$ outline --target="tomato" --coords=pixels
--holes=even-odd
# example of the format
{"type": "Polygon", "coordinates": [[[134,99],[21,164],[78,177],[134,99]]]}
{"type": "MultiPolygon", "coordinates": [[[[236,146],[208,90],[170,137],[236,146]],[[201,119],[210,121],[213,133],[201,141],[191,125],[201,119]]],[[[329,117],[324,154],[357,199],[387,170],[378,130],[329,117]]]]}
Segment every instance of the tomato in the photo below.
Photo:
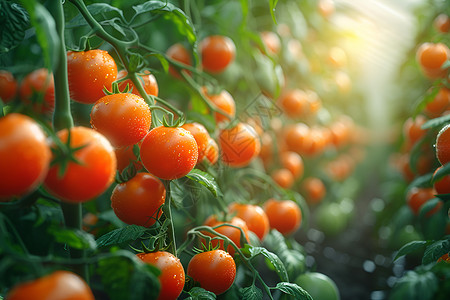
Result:
{"type": "Polygon", "coordinates": [[[334,281],[330,278],[324,274],[315,272],[309,272],[301,275],[296,278],[294,282],[307,291],[311,295],[313,299],[328,300],[339,300],[340,298],[339,291],[334,281]]]}
{"type": "MultiPolygon", "coordinates": [[[[418,215],[422,206],[427,202],[435,197],[436,191],[432,188],[420,188],[414,187],[409,190],[406,197],[407,204],[415,215],[418,215]]],[[[430,216],[439,210],[442,206],[442,202],[440,202],[425,215],[430,216]]]]}
{"type": "Polygon", "coordinates": [[[425,136],[427,130],[421,128],[423,124],[427,121],[426,117],[422,115],[418,115],[417,117],[413,119],[412,117],[408,118],[403,125],[403,133],[405,138],[410,146],[414,145],[416,143],[425,136]]]}
{"type": "Polygon", "coordinates": [[[37,123],[27,116],[15,113],[11,113],[0,119],[0,171],[0,201],[24,195],[35,189],[44,179],[47,173],[49,167],[51,156],[51,152],[44,133],[37,123]]]}
{"type": "MultiPolygon", "coordinates": [[[[247,242],[248,240],[248,228],[244,220],[238,217],[233,217],[231,220],[223,222],[219,221],[215,215],[211,215],[203,224],[211,227],[215,227],[226,223],[241,228],[244,233],[244,237],[247,242]]],[[[234,242],[239,249],[245,246],[241,244],[241,230],[230,226],[225,225],[215,229],[215,231],[226,236],[234,242]]],[[[220,249],[225,250],[224,247],[223,241],[213,240],[212,244],[214,248],[219,242],[220,246],[220,249]]],[[[226,250],[232,257],[235,253],[235,249],[229,244],[226,250]]],[[[215,235],[205,232],[204,234],[214,237],[215,235]]]]}
{"type": "MultiPolygon", "coordinates": [[[[167,49],[166,54],[168,57],[176,61],[188,66],[192,66],[192,59],[190,54],[185,47],[181,44],[180,43],[176,43],[167,49]]],[[[180,73],[173,66],[169,66],[169,73],[176,78],[180,79],[181,77],[180,73]]],[[[190,71],[186,71],[189,73],[190,75],[190,71]]]]}
{"type": "Polygon", "coordinates": [[[263,42],[271,55],[278,54],[279,54],[281,47],[281,43],[280,39],[276,33],[269,31],[265,31],[260,33],[260,35],[263,42]]]}
{"type": "MultiPolygon", "coordinates": [[[[60,163],[53,165],[48,172],[44,182],[44,187],[53,195],[66,202],[76,203],[89,201],[103,193],[110,185],[113,182],[116,170],[116,159],[113,148],[107,139],[101,134],[92,129],[79,126],[70,129],[70,148],[83,147],[75,151],[74,156],[79,163],[70,161],[62,177],[59,174],[61,166],[60,163]]],[[[58,138],[65,144],[68,138],[68,129],[57,132],[58,138]]]]}
{"type": "Polygon", "coordinates": [[[261,207],[256,205],[246,204],[233,203],[229,205],[229,209],[230,213],[236,213],[236,217],[241,218],[246,224],[249,230],[253,232],[257,235],[260,240],[263,240],[268,232],[270,227],[268,217],[264,211],[261,207]]]}
{"type": "Polygon", "coordinates": [[[444,14],[439,14],[434,20],[433,24],[436,29],[437,30],[442,33],[448,33],[450,30],[450,18],[448,15],[444,14]]]}
{"type": "MultiPolygon", "coordinates": [[[[139,79],[141,82],[147,94],[152,95],[157,97],[159,92],[159,90],[157,82],[155,76],[152,74],[147,70],[142,74],[139,74],[139,79]]],[[[132,79],[127,79],[119,83],[119,90],[122,91],[126,88],[127,84],[132,93],[138,96],[142,96],[141,95],[131,80],[132,79]]],[[[128,74],[126,70],[120,70],[117,75],[117,79],[121,79],[127,76],[127,74],[128,74]]]]}
{"type": "Polygon", "coordinates": [[[314,177],[307,177],[309,178],[305,178],[302,184],[302,187],[305,193],[305,197],[309,204],[316,204],[322,201],[326,194],[326,188],[324,184],[321,179],[314,177]]]}
{"type": "MultiPolygon", "coordinates": [[[[220,94],[208,94],[206,88],[202,88],[205,95],[205,97],[209,99],[214,105],[218,109],[224,112],[233,118],[235,115],[236,108],[235,106],[235,102],[231,94],[224,90],[221,91],[220,94]]],[[[218,123],[229,121],[229,117],[219,112],[215,112],[214,115],[215,121],[218,123]]]]}
{"type": "Polygon", "coordinates": [[[79,52],[69,51],[67,55],[68,73],[70,96],[75,101],[86,104],[92,104],[105,95],[103,91],[104,87],[111,91],[112,83],[117,79],[117,66],[114,60],[107,51],[97,49],[79,52]]]}
{"type": "Polygon", "coordinates": [[[53,112],[54,108],[54,82],[53,75],[46,70],[48,69],[42,68],[34,71],[28,74],[22,81],[20,87],[19,94],[22,101],[26,104],[32,102],[34,110],[39,113],[49,113],[53,112]]]}
{"type": "Polygon", "coordinates": [[[300,227],[302,218],[302,214],[300,209],[294,201],[290,200],[282,200],[270,199],[266,201],[264,206],[264,210],[268,216],[270,227],[275,229],[284,235],[287,235],[293,233],[300,227]]]}
{"type": "Polygon", "coordinates": [[[294,183],[294,179],[295,180],[293,175],[288,169],[284,168],[280,168],[273,171],[271,174],[272,179],[281,187],[286,189],[291,188],[294,183]]]}
{"type": "Polygon", "coordinates": [[[84,280],[72,272],[59,270],[38,279],[20,284],[13,288],[8,294],[6,298],[9,300],[26,300],[30,299],[37,300],[47,300],[51,299],[58,300],[95,300],[91,290],[84,280]]]}
{"type": "Polygon", "coordinates": [[[437,262],[441,262],[442,261],[448,263],[450,263],[450,260],[449,253],[447,253],[443,255],[437,260],[437,262]]]}
{"type": "Polygon", "coordinates": [[[196,165],[198,158],[198,147],[195,139],[190,132],[180,127],[174,128],[161,126],[150,130],[143,140],[140,146],[140,154],[141,160],[144,166],[149,172],[162,179],[171,180],[181,178],[190,172],[196,165]]]}
{"type": "Polygon", "coordinates": [[[319,0],[318,5],[318,10],[321,15],[325,18],[327,18],[335,12],[335,5],[333,0],[319,0]]]}
{"type": "Polygon", "coordinates": [[[224,163],[233,167],[242,167],[248,165],[254,158],[258,156],[261,146],[259,138],[254,130],[250,125],[243,123],[238,123],[237,125],[229,129],[224,129],[220,131],[219,138],[219,142],[220,148],[223,154],[221,158],[224,163]]]}
{"type": "Polygon", "coordinates": [[[282,166],[290,171],[294,178],[294,179],[298,179],[299,178],[303,175],[304,169],[304,163],[302,157],[298,154],[294,152],[290,151],[286,151],[282,153],[281,152],[280,158],[282,166]]]}
{"type": "Polygon", "coordinates": [[[450,124],[444,126],[439,132],[437,136],[435,145],[436,149],[436,156],[439,161],[442,165],[444,165],[450,161],[450,124]]]}
{"type": "Polygon", "coordinates": [[[234,282],[236,275],[236,265],[231,255],[224,251],[219,249],[200,253],[193,256],[188,265],[187,273],[194,281],[199,283],[202,288],[218,295],[223,293],[229,289],[234,282]]]}
{"type": "Polygon", "coordinates": [[[196,142],[198,146],[198,162],[201,162],[205,156],[206,155],[206,151],[209,145],[210,141],[210,137],[208,132],[202,124],[195,122],[192,123],[187,123],[182,126],[182,128],[183,128],[190,132],[195,139],[196,142]]]}
{"type": "Polygon", "coordinates": [[[290,118],[298,118],[307,115],[310,111],[310,104],[308,99],[308,95],[303,91],[299,89],[293,89],[295,90],[290,90],[283,93],[279,98],[278,102],[286,115],[290,118]]]}
{"type": "Polygon", "coordinates": [[[444,77],[448,71],[445,69],[441,69],[441,67],[449,58],[450,54],[450,50],[445,44],[441,43],[428,43],[428,42],[420,45],[416,53],[416,58],[422,70],[427,77],[433,79],[444,77]]]}
{"type": "Polygon", "coordinates": [[[114,189],[111,196],[111,206],[119,219],[128,224],[149,227],[155,223],[157,219],[161,216],[162,212],[160,208],[165,202],[166,191],[163,183],[156,177],[149,173],[139,173],[127,182],[118,184],[114,189]]]}
{"type": "Polygon", "coordinates": [[[168,252],[164,251],[157,251],[159,252],[147,253],[140,253],[136,255],[144,262],[154,266],[161,270],[161,273],[158,278],[161,285],[159,295],[157,299],[160,300],[174,300],[178,298],[182,291],[184,287],[185,281],[185,273],[182,265],[179,259],[172,254],[168,252]]]}
{"type": "Polygon", "coordinates": [[[99,99],[94,105],[91,112],[90,117],[91,126],[106,137],[114,147],[120,147],[132,145],[137,143],[144,138],[150,129],[152,117],[150,109],[144,99],[137,95],[126,93],[107,95],[99,99]]]}
{"type": "MultiPolygon", "coordinates": [[[[450,194],[450,174],[448,174],[446,175],[434,182],[434,188],[437,194],[450,194]]],[[[435,171],[433,176],[435,176],[438,171],[444,167],[442,166],[438,168],[435,171]]]]}
{"type": "Polygon", "coordinates": [[[236,52],[236,48],[234,43],[229,37],[218,35],[213,35],[205,38],[199,43],[199,47],[201,56],[201,60],[203,68],[207,71],[211,73],[219,73],[225,70],[229,64],[233,62],[235,58],[236,52]]]}
{"type": "Polygon", "coordinates": [[[441,88],[440,88],[437,94],[434,99],[430,102],[427,103],[425,109],[424,109],[426,113],[432,117],[436,117],[441,115],[443,113],[449,108],[450,102],[450,90],[444,87],[443,87],[441,88]]]}
{"type": "Polygon", "coordinates": [[[308,137],[310,129],[307,124],[301,123],[296,123],[291,125],[286,126],[283,131],[283,138],[286,145],[289,150],[298,153],[303,153],[305,149],[309,148],[311,141],[308,137]]]}
{"type": "Polygon", "coordinates": [[[5,103],[7,103],[14,99],[15,96],[17,92],[17,82],[14,77],[10,72],[4,70],[0,70],[0,96],[1,100],[5,103]]]}
{"type": "Polygon", "coordinates": [[[348,215],[343,211],[342,206],[337,203],[332,202],[330,203],[323,203],[317,208],[316,213],[316,218],[317,228],[322,231],[328,236],[334,236],[343,231],[347,225],[348,215]]]}
{"type": "Polygon", "coordinates": [[[219,153],[219,149],[217,144],[215,140],[210,137],[208,141],[208,144],[205,153],[205,155],[208,161],[213,165],[218,161],[219,153]]]}
{"type": "Polygon", "coordinates": [[[115,153],[117,162],[117,169],[120,173],[121,172],[132,162],[136,170],[137,171],[141,170],[143,167],[141,163],[137,158],[134,152],[133,151],[133,147],[135,146],[125,146],[127,147],[122,147],[114,149],[115,153]]]}

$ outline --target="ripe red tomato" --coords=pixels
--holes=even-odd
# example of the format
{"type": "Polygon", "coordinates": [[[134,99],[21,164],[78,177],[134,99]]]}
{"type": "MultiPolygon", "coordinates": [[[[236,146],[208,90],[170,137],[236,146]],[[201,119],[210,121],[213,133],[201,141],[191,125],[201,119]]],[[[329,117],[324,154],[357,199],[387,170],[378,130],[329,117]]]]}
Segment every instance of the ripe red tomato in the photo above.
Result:
{"type": "Polygon", "coordinates": [[[133,146],[129,146],[125,147],[122,147],[114,149],[117,161],[117,171],[122,172],[132,161],[136,170],[137,171],[141,170],[143,167],[141,163],[137,158],[134,152],[133,151],[133,146]]]}
{"type": "MultiPolygon", "coordinates": [[[[63,201],[75,203],[85,202],[98,196],[104,192],[110,185],[113,182],[116,170],[116,159],[113,148],[107,139],[101,134],[92,129],[79,126],[70,129],[70,144],[71,148],[83,147],[75,152],[74,156],[81,164],[73,162],[69,162],[62,178],[59,174],[60,168],[60,164],[56,164],[51,167],[44,182],[44,186],[49,192],[63,201]]],[[[68,129],[57,132],[58,138],[65,144],[68,138],[68,129]]]]}
{"type": "Polygon", "coordinates": [[[295,89],[284,92],[279,98],[278,102],[286,115],[290,118],[294,118],[293,119],[305,116],[310,112],[310,104],[308,99],[308,95],[303,91],[299,89],[295,89]]]}
{"type": "MultiPolygon", "coordinates": [[[[449,194],[450,192],[450,175],[446,175],[434,182],[434,188],[437,194],[449,194]]],[[[435,176],[438,171],[444,167],[442,166],[438,168],[435,171],[433,176],[435,176]]]]}
{"type": "MultiPolygon", "coordinates": [[[[231,117],[235,116],[236,107],[235,109],[235,102],[231,94],[224,90],[221,91],[220,94],[212,95],[214,94],[208,94],[206,88],[203,88],[203,91],[206,97],[219,109],[226,113],[231,117]]],[[[214,112],[214,116],[216,123],[220,123],[222,122],[229,121],[229,117],[222,114],[218,112],[214,112]]]]}
{"type": "Polygon", "coordinates": [[[235,280],[236,274],[236,265],[231,255],[224,251],[218,249],[216,250],[204,252],[194,255],[188,265],[187,273],[194,281],[199,283],[201,287],[218,295],[223,293],[229,289],[235,280]]]}
{"type": "MultiPolygon", "coordinates": [[[[436,191],[432,188],[421,188],[413,187],[407,194],[407,203],[410,208],[415,215],[418,215],[422,206],[427,202],[435,197],[436,191]]],[[[438,202],[438,204],[425,215],[430,216],[439,210],[442,206],[442,202],[438,202]]]]}
{"type": "Polygon", "coordinates": [[[208,141],[208,143],[205,155],[208,161],[213,165],[218,161],[219,153],[219,149],[217,144],[215,140],[210,137],[208,141]]]}
{"type": "Polygon", "coordinates": [[[198,146],[193,136],[186,130],[180,127],[176,128],[160,126],[150,130],[143,140],[140,146],[140,154],[141,160],[145,168],[152,174],[162,179],[171,180],[181,178],[190,172],[196,165],[198,157],[198,146]]]}
{"type": "MultiPolygon", "coordinates": [[[[143,73],[145,74],[140,74],[140,80],[147,94],[155,96],[158,96],[158,91],[159,93],[158,85],[155,76],[148,71],[147,70],[143,73]]],[[[119,90],[122,91],[126,88],[128,84],[130,89],[132,93],[138,96],[142,96],[141,95],[130,79],[129,79],[122,81],[119,85],[119,90]]],[[[128,75],[126,70],[122,70],[118,72],[117,79],[119,79],[123,78],[128,75]]]]}
{"type": "Polygon", "coordinates": [[[271,174],[271,177],[275,183],[276,183],[281,187],[285,189],[287,189],[291,188],[294,183],[295,179],[291,172],[288,169],[284,168],[274,170],[271,174]]]}
{"type": "MultiPolygon", "coordinates": [[[[218,221],[215,215],[212,215],[206,220],[204,224],[211,227],[215,227],[225,223],[233,225],[238,227],[242,229],[245,236],[245,240],[249,241],[248,240],[248,228],[244,220],[238,217],[234,217],[230,220],[225,222],[218,221]]],[[[225,225],[215,229],[215,231],[226,236],[232,240],[236,245],[239,249],[245,246],[241,244],[241,232],[239,229],[229,226],[225,225]]],[[[220,249],[225,250],[224,248],[223,241],[213,240],[212,244],[214,248],[219,242],[220,246],[220,249]]],[[[228,252],[233,256],[236,250],[229,244],[226,250],[228,252]]],[[[203,232],[207,235],[214,237],[215,235],[205,232],[203,232]]]]}
{"type": "MultiPolygon", "coordinates": [[[[176,43],[167,49],[166,54],[168,57],[176,61],[186,65],[188,66],[192,66],[192,59],[190,54],[187,50],[182,44],[178,43],[176,43]]],[[[173,76],[178,79],[182,78],[180,74],[175,67],[171,66],[169,66],[169,73],[173,76]]],[[[190,74],[189,70],[187,74],[190,74]]]]}
{"type": "Polygon", "coordinates": [[[326,194],[326,187],[321,179],[316,177],[308,177],[303,180],[302,184],[302,188],[305,194],[306,200],[307,200],[309,204],[316,204],[322,201],[326,194]]]}
{"type": "Polygon", "coordinates": [[[185,273],[182,265],[179,259],[172,254],[168,252],[162,251],[150,253],[140,253],[136,255],[144,262],[152,265],[158,268],[161,272],[158,278],[161,286],[158,298],[158,300],[174,300],[178,298],[182,291],[184,287],[185,281],[185,273]]]}
{"type": "Polygon", "coordinates": [[[449,162],[450,162],[450,124],[444,126],[439,132],[436,138],[436,144],[435,142],[436,152],[436,156],[439,161],[442,165],[444,165],[449,162]]]}
{"type": "Polygon", "coordinates": [[[67,300],[73,299],[82,300],[95,300],[91,290],[84,280],[75,274],[68,271],[64,271],[56,271],[48,275],[35,280],[23,283],[18,285],[11,290],[7,296],[7,300],[23,300],[27,299],[40,300],[46,300],[53,299],[58,300],[62,299],[67,300]]]}
{"type": "Polygon", "coordinates": [[[114,147],[120,147],[132,145],[137,143],[145,137],[149,130],[151,125],[151,111],[144,99],[137,95],[126,93],[107,95],[99,99],[94,105],[90,115],[92,127],[106,137],[114,147]]]}
{"type": "Polygon", "coordinates": [[[256,205],[246,204],[232,203],[229,207],[230,213],[236,213],[236,217],[240,218],[244,220],[249,230],[253,232],[258,236],[260,240],[263,240],[266,235],[269,231],[270,227],[268,217],[264,211],[261,207],[256,205]]]}
{"type": "Polygon", "coordinates": [[[221,158],[224,163],[233,167],[242,167],[248,165],[252,159],[258,156],[261,146],[260,140],[256,132],[250,125],[243,123],[239,123],[232,128],[222,130],[219,135],[219,144],[223,154],[221,158]]]}
{"type": "Polygon", "coordinates": [[[4,70],[0,70],[0,97],[3,102],[6,103],[10,102],[15,96],[17,92],[17,82],[14,77],[10,72],[4,70]]]}
{"type": "Polygon", "coordinates": [[[270,54],[273,55],[279,54],[281,47],[281,42],[279,37],[275,32],[269,31],[264,31],[260,33],[261,38],[263,42],[267,48],[270,54]]]}
{"type": "Polygon", "coordinates": [[[51,156],[51,152],[44,133],[37,123],[27,116],[15,113],[11,113],[0,119],[0,171],[0,201],[7,200],[12,197],[21,196],[35,189],[44,179],[47,173],[49,167],[51,156]]]}
{"type": "Polygon", "coordinates": [[[159,208],[163,205],[165,201],[166,191],[163,183],[156,177],[149,173],[139,173],[127,182],[118,184],[114,189],[111,196],[111,206],[119,219],[128,224],[149,227],[155,223],[157,219],[161,216],[162,212],[159,208]]]}
{"type": "Polygon", "coordinates": [[[442,65],[449,59],[450,55],[450,50],[445,44],[441,43],[428,43],[428,42],[420,45],[416,53],[416,58],[424,74],[429,78],[434,79],[443,77],[447,74],[447,70],[441,68],[442,65]]]}
{"type": "Polygon", "coordinates": [[[73,100],[81,103],[92,104],[105,95],[102,89],[105,87],[109,90],[111,90],[112,84],[117,78],[117,66],[114,60],[107,51],[97,49],[79,52],[69,51],[67,54],[68,74],[70,95],[73,100]]]}
{"type": "Polygon", "coordinates": [[[290,151],[286,151],[280,154],[280,158],[282,166],[290,171],[294,177],[294,179],[298,179],[299,178],[303,175],[304,169],[304,163],[302,157],[298,154],[294,152],[290,151]]]}
{"type": "Polygon", "coordinates": [[[54,82],[53,75],[48,73],[48,69],[42,68],[34,71],[30,73],[25,77],[21,83],[19,93],[22,101],[27,104],[31,102],[33,103],[33,108],[36,112],[41,113],[49,113],[53,112],[54,108],[54,82]]]}
{"type": "Polygon", "coordinates": [[[182,128],[183,128],[190,132],[195,139],[196,142],[198,146],[198,162],[202,161],[206,154],[207,147],[209,146],[210,136],[207,130],[202,124],[195,122],[191,123],[187,123],[182,126],[182,128]]]}
{"type": "Polygon", "coordinates": [[[230,63],[234,61],[235,56],[236,52],[236,48],[234,43],[229,37],[217,35],[208,36],[199,43],[200,54],[201,54],[202,65],[205,70],[212,73],[219,73],[225,70],[230,63]]]}
{"type": "Polygon", "coordinates": [[[300,227],[302,218],[302,214],[300,209],[294,201],[290,200],[280,200],[270,199],[266,201],[264,206],[264,210],[268,216],[270,227],[276,229],[281,233],[285,235],[290,234],[294,232],[300,227]]]}

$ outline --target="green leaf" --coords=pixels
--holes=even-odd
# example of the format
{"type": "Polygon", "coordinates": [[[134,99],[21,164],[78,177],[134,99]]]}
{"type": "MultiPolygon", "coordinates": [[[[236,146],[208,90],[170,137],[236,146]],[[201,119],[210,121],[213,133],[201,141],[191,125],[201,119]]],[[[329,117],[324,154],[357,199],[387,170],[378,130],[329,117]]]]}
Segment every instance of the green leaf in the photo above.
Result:
{"type": "Polygon", "coordinates": [[[433,198],[421,206],[419,213],[419,219],[422,233],[425,239],[439,239],[445,234],[445,230],[448,219],[447,209],[443,209],[441,200],[438,198],[433,198]],[[439,210],[435,212],[430,215],[428,215],[437,205],[441,206],[439,210]]]}
{"type": "Polygon", "coordinates": [[[431,183],[434,183],[440,179],[447,175],[450,175],[450,163],[447,164],[437,169],[435,174],[433,174],[431,181],[431,183]]]}
{"type": "Polygon", "coordinates": [[[8,52],[12,49],[19,45],[23,40],[25,36],[25,31],[29,28],[30,24],[29,16],[25,9],[21,6],[19,4],[5,1],[0,1],[0,53],[8,52]]]}
{"type": "Polygon", "coordinates": [[[81,230],[77,229],[65,229],[58,226],[53,226],[48,229],[49,233],[54,237],[56,242],[63,244],[67,244],[69,247],[77,249],[83,249],[96,250],[96,243],[92,235],[81,230]]]}
{"type": "Polygon", "coordinates": [[[39,43],[42,49],[45,63],[48,67],[53,67],[57,65],[59,50],[60,45],[61,45],[58,34],[57,34],[55,22],[52,16],[44,6],[34,0],[28,1],[22,1],[22,3],[29,14],[32,26],[36,29],[36,36],[39,43]]]}
{"type": "Polygon", "coordinates": [[[161,273],[159,269],[152,265],[143,263],[130,251],[120,250],[113,253],[109,257],[101,259],[95,269],[99,275],[104,289],[108,294],[111,300],[135,300],[156,299],[159,293],[160,285],[157,277],[161,273]]]}
{"type": "Polygon", "coordinates": [[[427,241],[413,241],[406,244],[399,250],[394,258],[394,261],[403,256],[413,252],[421,248],[425,247],[428,243],[427,241]]]}
{"type": "Polygon", "coordinates": [[[450,252],[450,236],[446,236],[448,237],[446,239],[437,241],[427,247],[424,253],[424,255],[422,259],[422,264],[427,264],[436,262],[441,256],[449,252],[450,252]]]}
{"type": "MultiPolygon", "coordinates": [[[[125,19],[123,13],[123,11],[117,8],[105,3],[93,3],[95,4],[88,5],[87,8],[90,13],[96,20],[100,22],[103,20],[110,20],[119,17],[125,24],[125,19]]],[[[66,24],[66,28],[74,28],[86,25],[88,25],[84,17],[80,14],[79,14],[71,20],[66,24]]]]}
{"type": "Polygon", "coordinates": [[[448,124],[450,121],[450,115],[445,115],[443,116],[431,119],[424,123],[421,128],[423,129],[438,128],[442,127],[444,125],[448,124]]]}
{"type": "Polygon", "coordinates": [[[416,178],[409,184],[407,188],[408,190],[414,187],[429,187],[431,186],[431,182],[433,175],[432,173],[427,173],[427,174],[420,176],[416,178]]]}
{"type": "Polygon", "coordinates": [[[97,245],[99,248],[109,246],[126,243],[133,241],[139,238],[145,234],[147,230],[147,228],[141,226],[133,225],[128,225],[128,226],[111,231],[97,239],[97,245]]]}
{"type": "Polygon", "coordinates": [[[241,295],[241,299],[246,300],[258,300],[263,299],[263,291],[254,285],[249,286],[251,287],[242,288],[239,290],[242,296],[241,295]]]}
{"type": "Polygon", "coordinates": [[[270,13],[272,17],[273,22],[276,24],[277,24],[276,18],[275,15],[275,8],[277,4],[278,0],[270,0],[269,4],[270,6],[270,13]]]}
{"type": "Polygon", "coordinates": [[[212,175],[206,172],[198,170],[199,169],[194,169],[185,176],[190,179],[203,185],[204,186],[216,197],[221,194],[220,191],[219,187],[217,183],[212,175]]]}
{"type": "Polygon", "coordinates": [[[432,272],[428,272],[420,273],[413,271],[409,271],[402,277],[398,280],[394,286],[390,295],[390,300],[402,300],[406,299],[411,300],[430,300],[434,299],[434,295],[438,289],[438,280],[432,272]]]}
{"type": "Polygon", "coordinates": [[[189,292],[190,297],[186,299],[193,300],[212,300],[216,299],[216,295],[213,293],[202,288],[198,287],[193,287],[189,292]]]}
{"type": "Polygon", "coordinates": [[[252,258],[258,255],[263,255],[270,263],[274,268],[277,274],[282,281],[289,281],[287,272],[283,263],[279,257],[275,254],[262,247],[254,247],[250,245],[246,244],[245,247],[245,251],[249,252],[252,258]]]}
{"type": "MultiPolygon", "coordinates": [[[[309,293],[305,290],[296,284],[287,282],[279,282],[275,288],[281,291],[286,294],[294,296],[294,299],[299,300],[313,300],[313,299],[309,293]]],[[[321,299],[316,299],[319,300],[321,299]]]]}
{"type": "Polygon", "coordinates": [[[173,22],[176,26],[181,34],[186,37],[190,44],[194,44],[196,40],[196,37],[193,25],[183,11],[171,3],[159,1],[148,1],[144,3],[133,7],[136,12],[136,14],[131,21],[132,24],[139,16],[148,13],[161,16],[173,22]]]}

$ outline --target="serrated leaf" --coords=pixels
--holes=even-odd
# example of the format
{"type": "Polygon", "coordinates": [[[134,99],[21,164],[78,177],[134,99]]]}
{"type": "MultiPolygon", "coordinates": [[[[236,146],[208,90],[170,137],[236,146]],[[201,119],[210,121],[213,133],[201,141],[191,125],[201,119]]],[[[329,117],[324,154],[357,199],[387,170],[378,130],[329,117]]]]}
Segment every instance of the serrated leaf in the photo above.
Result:
{"type": "Polygon", "coordinates": [[[299,300],[313,300],[313,299],[309,293],[305,290],[296,284],[287,282],[279,282],[275,288],[281,291],[286,294],[294,296],[294,299],[299,300]]]}
{"type": "Polygon", "coordinates": [[[8,52],[12,49],[19,45],[23,40],[25,36],[25,31],[29,28],[30,22],[29,16],[25,9],[21,6],[19,4],[5,1],[0,1],[0,53],[8,52]]]}
{"type": "Polygon", "coordinates": [[[29,14],[32,26],[36,29],[36,36],[40,46],[41,46],[46,66],[50,67],[56,66],[58,60],[59,54],[60,40],[56,30],[55,22],[52,16],[44,6],[34,0],[24,1],[22,3],[29,14]]]}
{"type": "MultiPolygon", "coordinates": [[[[125,24],[124,16],[122,10],[105,3],[93,3],[95,4],[88,5],[87,8],[90,13],[96,20],[100,22],[103,20],[108,20],[119,17],[125,24]]],[[[66,24],[66,28],[75,28],[81,26],[87,25],[88,24],[83,16],[80,13],[66,24]]]]}
{"type": "Polygon", "coordinates": [[[394,286],[390,295],[390,300],[402,300],[406,299],[411,300],[432,300],[435,293],[438,289],[438,280],[435,275],[431,272],[425,272],[420,274],[414,271],[409,271],[402,277],[398,280],[394,286]]]}
{"type": "Polygon", "coordinates": [[[136,14],[131,22],[131,23],[139,17],[139,15],[149,13],[157,15],[162,15],[166,19],[171,20],[176,26],[181,34],[186,37],[190,44],[194,44],[196,40],[196,36],[194,32],[194,28],[191,22],[182,10],[172,4],[167,2],[155,1],[148,1],[144,3],[133,7],[136,12],[136,14]]]}
{"type": "Polygon", "coordinates": [[[216,295],[213,293],[202,288],[198,287],[193,287],[189,292],[190,297],[186,299],[193,300],[212,300],[216,299],[216,295]]]}
{"type": "Polygon", "coordinates": [[[423,129],[438,128],[442,127],[444,125],[448,124],[450,121],[450,115],[446,115],[439,117],[429,120],[423,124],[421,128],[423,129]]]}
{"type": "Polygon", "coordinates": [[[147,228],[141,226],[133,225],[129,225],[125,227],[113,230],[102,236],[97,240],[97,245],[99,248],[109,246],[121,244],[130,242],[135,240],[143,236],[146,232],[147,228]]]}
{"type": "Polygon", "coordinates": [[[81,230],[77,229],[66,229],[55,226],[51,226],[48,231],[53,236],[55,241],[59,243],[66,244],[71,248],[79,249],[83,249],[96,250],[96,243],[92,235],[81,230]]]}
{"type": "Polygon", "coordinates": [[[220,194],[220,190],[218,185],[214,177],[210,174],[206,172],[196,169],[194,169],[185,176],[188,178],[203,185],[204,186],[216,197],[220,194]]]}
{"type": "Polygon", "coordinates": [[[437,241],[427,247],[424,253],[424,255],[422,259],[422,264],[427,264],[431,263],[436,262],[438,258],[447,253],[450,252],[450,237],[447,237],[447,239],[437,241]]]}
{"type": "Polygon", "coordinates": [[[401,247],[394,258],[394,261],[403,256],[413,252],[421,248],[425,247],[428,243],[427,241],[413,241],[411,242],[410,242],[401,247]]]}
{"type": "Polygon", "coordinates": [[[253,285],[249,287],[242,288],[239,290],[241,294],[241,299],[246,300],[259,300],[263,299],[263,291],[254,285],[253,285]]]}
{"type": "Polygon", "coordinates": [[[250,253],[251,257],[254,257],[258,255],[263,255],[271,264],[274,267],[275,271],[279,277],[281,281],[289,281],[287,272],[283,263],[279,257],[275,254],[262,247],[254,247],[250,245],[246,244],[245,249],[246,250],[250,253]]]}

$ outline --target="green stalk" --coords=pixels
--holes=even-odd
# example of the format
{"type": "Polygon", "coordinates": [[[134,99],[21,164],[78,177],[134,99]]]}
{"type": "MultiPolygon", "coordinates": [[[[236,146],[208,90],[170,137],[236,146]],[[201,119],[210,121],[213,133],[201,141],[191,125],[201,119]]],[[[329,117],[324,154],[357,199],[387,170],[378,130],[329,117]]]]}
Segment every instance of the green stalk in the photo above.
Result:
{"type": "MultiPolygon", "coordinates": [[[[67,56],[65,47],[64,32],[65,21],[62,1],[58,0],[53,0],[49,2],[49,9],[55,21],[56,30],[60,40],[58,62],[53,70],[55,90],[55,108],[53,116],[53,125],[56,132],[63,129],[69,129],[73,127],[73,121],[70,109],[70,97],[68,80],[67,61],[67,56]]],[[[65,227],[73,229],[81,229],[82,219],[82,208],[81,203],[75,204],[61,203],[61,206],[65,221],[65,227]]],[[[80,265],[72,266],[75,272],[88,281],[88,274],[87,265],[80,265]]],[[[70,255],[72,259],[84,258],[85,254],[84,250],[72,249],[70,251],[70,255]]]]}
{"type": "Polygon", "coordinates": [[[170,241],[171,239],[170,243],[169,252],[170,252],[175,256],[177,256],[177,251],[175,233],[173,222],[173,218],[171,212],[171,197],[170,184],[170,180],[163,180],[164,185],[166,189],[166,197],[165,202],[162,209],[166,217],[169,221],[168,234],[170,241]]]}

